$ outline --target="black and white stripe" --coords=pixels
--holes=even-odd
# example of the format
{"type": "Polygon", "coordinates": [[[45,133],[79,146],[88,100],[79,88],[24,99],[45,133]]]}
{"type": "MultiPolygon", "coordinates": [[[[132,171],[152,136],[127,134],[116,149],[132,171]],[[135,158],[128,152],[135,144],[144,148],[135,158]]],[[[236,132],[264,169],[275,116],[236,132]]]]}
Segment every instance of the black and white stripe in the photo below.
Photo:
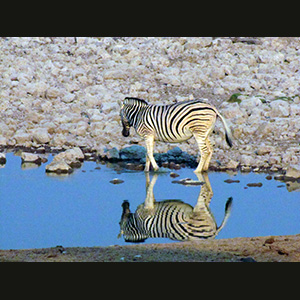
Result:
{"type": "Polygon", "coordinates": [[[169,238],[173,240],[183,241],[203,239],[211,239],[215,237],[223,227],[229,215],[232,198],[229,198],[225,207],[225,216],[221,226],[218,227],[213,216],[207,207],[199,211],[195,212],[192,206],[179,200],[171,200],[155,202],[153,210],[145,209],[142,203],[133,214],[129,209],[129,203],[126,199],[122,204],[123,208],[123,212],[120,224],[122,234],[126,242],[142,242],[149,238],[155,238],[160,237],[169,238]]]}
{"type": "Polygon", "coordinates": [[[147,155],[147,159],[145,171],[149,171],[150,162],[156,171],[158,167],[153,157],[153,153],[154,141],[171,142],[182,142],[187,140],[194,136],[198,144],[201,155],[201,159],[196,172],[201,172],[207,170],[212,153],[212,148],[209,141],[209,136],[213,129],[217,116],[221,119],[225,128],[226,140],[229,146],[232,146],[230,129],[227,125],[225,120],[219,113],[216,108],[199,100],[184,101],[168,105],[152,105],[141,99],[126,97],[123,101],[120,113],[123,127],[122,136],[129,136],[130,127],[134,127],[137,133],[146,141],[147,155]]]}

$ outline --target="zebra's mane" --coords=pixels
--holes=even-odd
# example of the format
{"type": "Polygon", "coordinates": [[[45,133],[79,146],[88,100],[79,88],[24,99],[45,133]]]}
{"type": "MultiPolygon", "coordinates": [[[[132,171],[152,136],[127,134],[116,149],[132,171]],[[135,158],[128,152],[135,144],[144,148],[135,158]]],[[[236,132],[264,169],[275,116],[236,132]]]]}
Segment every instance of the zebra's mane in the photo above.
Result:
{"type": "Polygon", "coordinates": [[[133,97],[126,97],[124,100],[124,104],[131,104],[131,103],[133,104],[138,103],[148,105],[148,102],[142,99],[137,98],[133,97]]]}

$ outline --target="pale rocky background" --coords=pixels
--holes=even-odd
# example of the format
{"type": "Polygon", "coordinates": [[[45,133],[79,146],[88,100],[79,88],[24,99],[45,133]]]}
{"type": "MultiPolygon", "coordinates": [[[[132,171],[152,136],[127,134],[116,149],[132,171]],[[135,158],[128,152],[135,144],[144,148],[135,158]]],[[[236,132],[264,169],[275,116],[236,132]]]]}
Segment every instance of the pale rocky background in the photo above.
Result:
{"type": "MultiPolygon", "coordinates": [[[[118,102],[127,96],[138,97],[154,104],[165,104],[188,99],[202,99],[215,105],[228,121],[234,135],[234,147],[230,149],[224,139],[224,132],[221,121],[217,121],[212,138],[215,144],[211,165],[260,169],[269,168],[273,170],[294,168],[300,172],[300,38],[286,37],[231,38],[227,37],[170,37],[101,37],[97,38],[73,37],[54,37],[30,38],[2,37],[0,43],[0,148],[21,146],[37,148],[46,145],[54,149],[64,150],[79,147],[97,151],[102,156],[114,147],[119,150],[134,143],[145,146],[133,129],[129,138],[122,137],[118,102]]],[[[156,143],[155,152],[163,153],[177,146],[195,156],[199,151],[193,139],[181,144],[156,143]]]]}

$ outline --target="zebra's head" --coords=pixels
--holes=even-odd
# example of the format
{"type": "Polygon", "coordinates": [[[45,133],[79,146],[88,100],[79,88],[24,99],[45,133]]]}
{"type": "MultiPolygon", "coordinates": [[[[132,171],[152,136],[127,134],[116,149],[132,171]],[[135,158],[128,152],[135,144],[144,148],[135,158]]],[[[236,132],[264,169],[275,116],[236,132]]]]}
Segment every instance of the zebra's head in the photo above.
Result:
{"type": "Polygon", "coordinates": [[[120,232],[118,236],[119,239],[122,235],[123,235],[125,242],[138,243],[143,242],[147,239],[147,235],[143,234],[141,229],[140,229],[134,214],[130,212],[129,206],[129,202],[125,199],[122,204],[123,211],[122,214],[121,219],[119,223],[120,227],[120,232]]]}
{"type": "Polygon", "coordinates": [[[124,137],[128,137],[130,133],[130,124],[125,114],[123,109],[121,107],[120,115],[123,128],[122,130],[122,134],[124,137]]]}
{"type": "Polygon", "coordinates": [[[121,104],[120,102],[120,115],[123,128],[122,130],[122,134],[124,137],[128,137],[130,133],[130,123],[127,116],[128,112],[128,109],[125,102],[126,98],[125,99],[121,104]]]}
{"type": "Polygon", "coordinates": [[[149,104],[144,100],[140,99],[131,97],[126,97],[120,104],[120,115],[123,128],[122,130],[122,134],[124,137],[128,137],[130,133],[130,127],[134,125],[138,118],[139,117],[137,117],[139,113],[141,108],[146,106],[149,104]]]}

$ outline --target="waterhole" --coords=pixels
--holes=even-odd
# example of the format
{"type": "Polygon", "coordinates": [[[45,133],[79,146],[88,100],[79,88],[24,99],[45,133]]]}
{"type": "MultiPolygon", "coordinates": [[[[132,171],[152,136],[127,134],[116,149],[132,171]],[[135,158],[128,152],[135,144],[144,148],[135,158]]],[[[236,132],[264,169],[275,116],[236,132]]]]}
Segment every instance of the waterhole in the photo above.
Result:
{"type": "Polygon", "coordinates": [[[6,153],[7,162],[0,170],[0,249],[22,249],[52,247],[59,245],[66,247],[124,245],[134,242],[153,243],[166,243],[180,240],[214,238],[219,239],[241,237],[300,234],[300,196],[298,183],[286,183],[274,179],[275,174],[241,173],[231,174],[224,172],[210,172],[200,178],[188,167],[157,174],[146,174],[142,171],[134,171],[118,168],[111,164],[102,164],[92,161],[85,161],[82,166],[69,175],[50,175],[45,172],[45,165],[51,162],[52,156],[48,156],[48,162],[36,167],[27,168],[21,167],[21,158],[11,153],[6,153]],[[130,226],[135,226],[132,230],[130,226]]]}

